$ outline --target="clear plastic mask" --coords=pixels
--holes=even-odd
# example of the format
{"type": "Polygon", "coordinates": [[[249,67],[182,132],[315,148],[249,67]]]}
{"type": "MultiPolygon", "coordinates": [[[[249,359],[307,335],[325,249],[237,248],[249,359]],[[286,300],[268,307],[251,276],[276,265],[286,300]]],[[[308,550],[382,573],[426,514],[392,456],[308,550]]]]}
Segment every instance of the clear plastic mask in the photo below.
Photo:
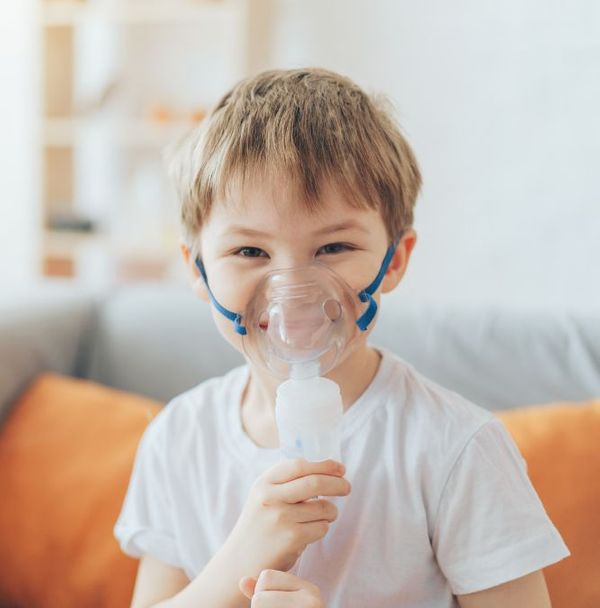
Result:
{"type": "Polygon", "coordinates": [[[348,352],[361,332],[356,324],[360,302],[352,288],[338,275],[325,265],[316,262],[308,266],[276,270],[266,275],[257,286],[254,294],[246,308],[245,321],[246,333],[242,339],[244,351],[253,362],[266,368],[273,374],[282,378],[310,375],[323,375],[335,367],[344,352],[348,352]]]}

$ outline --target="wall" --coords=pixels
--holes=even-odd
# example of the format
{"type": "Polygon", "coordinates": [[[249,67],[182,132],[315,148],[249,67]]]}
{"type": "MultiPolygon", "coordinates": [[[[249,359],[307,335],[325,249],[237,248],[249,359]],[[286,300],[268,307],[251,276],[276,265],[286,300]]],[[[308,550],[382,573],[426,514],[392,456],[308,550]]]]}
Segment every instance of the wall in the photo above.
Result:
{"type": "Polygon", "coordinates": [[[37,104],[39,97],[37,86],[38,71],[37,62],[37,46],[34,27],[34,0],[0,3],[0,73],[2,80],[0,99],[0,277],[1,284],[0,298],[7,297],[11,289],[32,281],[37,270],[38,251],[36,205],[38,182],[37,128],[35,118],[38,114],[37,104]]]}
{"type": "Polygon", "coordinates": [[[592,0],[483,3],[473,0],[416,2],[379,0],[367,3],[356,0],[289,0],[273,4],[274,36],[270,61],[272,66],[322,65],[346,74],[371,91],[388,93],[396,107],[399,119],[421,163],[425,185],[417,205],[415,226],[420,236],[406,280],[390,298],[399,305],[403,299],[465,305],[492,303],[509,306],[600,309],[600,4],[592,0]]]}

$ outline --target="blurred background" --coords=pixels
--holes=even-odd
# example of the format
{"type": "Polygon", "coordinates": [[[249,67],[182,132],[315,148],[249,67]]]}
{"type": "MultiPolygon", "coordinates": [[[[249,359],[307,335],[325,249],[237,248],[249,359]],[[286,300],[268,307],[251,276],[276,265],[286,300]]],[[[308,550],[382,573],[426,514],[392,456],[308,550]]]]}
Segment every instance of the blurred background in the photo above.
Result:
{"type": "Polygon", "coordinates": [[[0,299],[14,291],[54,281],[100,289],[137,280],[187,282],[178,250],[177,204],[160,157],[165,146],[203,118],[217,98],[239,79],[264,69],[318,65],[344,73],[370,92],[387,94],[422,167],[424,187],[417,205],[415,226],[420,237],[405,279],[391,300],[479,307],[495,303],[503,307],[596,310],[600,308],[600,3],[595,0],[511,0],[497,4],[472,0],[422,2],[338,0],[21,0],[0,4],[0,213],[0,299]]]}

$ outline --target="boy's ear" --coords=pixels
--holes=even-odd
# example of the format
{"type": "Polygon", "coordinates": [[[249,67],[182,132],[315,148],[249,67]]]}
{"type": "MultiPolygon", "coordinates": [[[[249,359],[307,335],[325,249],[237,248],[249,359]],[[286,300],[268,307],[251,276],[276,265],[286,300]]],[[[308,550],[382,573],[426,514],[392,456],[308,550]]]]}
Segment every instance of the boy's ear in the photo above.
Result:
{"type": "Polygon", "coordinates": [[[403,234],[387,269],[381,284],[381,293],[386,293],[392,291],[398,284],[404,275],[410,259],[410,257],[417,240],[417,234],[414,229],[410,228],[403,234]]]}
{"type": "Polygon", "coordinates": [[[182,239],[179,244],[180,246],[180,250],[186,266],[190,272],[192,289],[197,296],[205,302],[209,302],[209,298],[208,291],[192,256],[190,248],[182,239]]]}

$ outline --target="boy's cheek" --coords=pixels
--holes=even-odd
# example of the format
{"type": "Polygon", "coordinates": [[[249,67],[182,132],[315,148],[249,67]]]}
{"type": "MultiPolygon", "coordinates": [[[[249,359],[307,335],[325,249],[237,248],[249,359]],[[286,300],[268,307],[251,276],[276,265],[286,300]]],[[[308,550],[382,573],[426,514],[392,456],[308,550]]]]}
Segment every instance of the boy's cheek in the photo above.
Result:
{"type": "Polygon", "coordinates": [[[215,324],[219,332],[225,340],[231,344],[236,350],[244,355],[244,351],[242,341],[242,336],[235,331],[233,323],[220,313],[211,304],[211,313],[215,324]]]}
{"type": "Polygon", "coordinates": [[[205,284],[203,280],[200,276],[197,276],[192,284],[192,289],[194,293],[197,297],[203,301],[208,303],[210,300],[209,294],[205,284]]]}
{"type": "Polygon", "coordinates": [[[212,292],[219,303],[227,309],[234,312],[243,314],[247,306],[247,304],[253,296],[261,279],[266,273],[232,271],[222,267],[217,267],[209,274],[209,281],[212,292]]]}
{"type": "Polygon", "coordinates": [[[385,253],[384,250],[380,258],[379,252],[369,251],[363,251],[361,252],[356,252],[342,260],[321,260],[321,262],[329,268],[346,283],[353,292],[357,293],[371,284],[377,275],[379,267],[385,253]]]}

